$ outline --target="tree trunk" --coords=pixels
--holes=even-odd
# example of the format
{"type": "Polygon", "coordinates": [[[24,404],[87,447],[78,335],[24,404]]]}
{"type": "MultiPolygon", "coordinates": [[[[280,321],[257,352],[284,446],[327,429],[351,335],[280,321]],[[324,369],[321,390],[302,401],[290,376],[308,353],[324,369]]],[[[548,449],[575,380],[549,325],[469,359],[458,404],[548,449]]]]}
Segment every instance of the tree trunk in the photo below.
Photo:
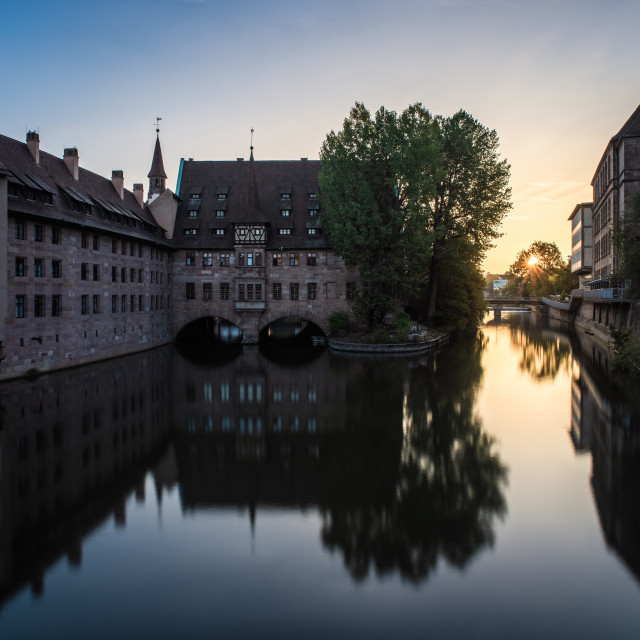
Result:
{"type": "Polygon", "coordinates": [[[427,325],[431,325],[434,319],[436,310],[436,301],[438,282],[438,269],[432,260],[432,266],[430,271],[427,309],[426,318],[427,325]]]}

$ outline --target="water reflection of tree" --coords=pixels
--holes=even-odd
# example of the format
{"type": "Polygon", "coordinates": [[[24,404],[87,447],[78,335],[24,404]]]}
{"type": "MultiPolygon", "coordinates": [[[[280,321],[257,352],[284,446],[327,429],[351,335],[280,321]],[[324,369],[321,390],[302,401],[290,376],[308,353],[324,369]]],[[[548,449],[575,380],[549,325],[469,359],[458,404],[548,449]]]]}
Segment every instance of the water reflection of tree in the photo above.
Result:
{"type": "Polygon", "coordinates": [[[403,392],[390,409],[394,415],[389,424],[402,424],[403,435],[394,441],[393,437],[376,434],[381,442],[354,443],[359,449],[345,453],[342,463],[360,466],[358,477],[339,497],[324,505],[322,539],[327,548],[341,551],[346,565],[356,580],[364,579],[372,567],[380,575],[398,570],[403,578],[416,582],[426,579],[441,558],[462,569],[481,548],[493,545],[493,519],[504,514],[506,506],[502,490],[508,474],[494,450],[494,442],[482,429],[480,420],[474,413],[476,390],[482,374],[481,359],[482,343],[477,341],[470,352],[468,345],[449,349],[438,356],[408,370],[403,379],[403,392]]]}
{"type": "Polygon", "coordinates": [[[517,325],[511,325],[511,344],[522,352],[519,362],[519,368],[529,374],[534,380],[555,379],[560,371],[569,372],[571,349],[569,341],[564,341],[555,333],[551,335],[545,335],[540,329],[536,330],[532,327],[527,328],[517,325]]]}

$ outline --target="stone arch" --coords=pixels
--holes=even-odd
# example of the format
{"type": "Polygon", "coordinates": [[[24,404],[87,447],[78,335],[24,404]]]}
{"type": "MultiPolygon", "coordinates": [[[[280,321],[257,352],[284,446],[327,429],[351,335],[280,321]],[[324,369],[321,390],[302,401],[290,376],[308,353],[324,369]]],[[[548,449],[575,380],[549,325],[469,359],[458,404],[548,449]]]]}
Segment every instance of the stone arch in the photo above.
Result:
{"type": "Polygon", "coordinates": [[[307,309],[292,307],[291,308],[281,309],[262,315],[258,324],[259,333],[272,322],[288,317],[297,317],[302,318],[311,322],[318,326],[325,334],[329,334],[327,319],[318,315],[307,309]]]}
{"type": "Polygon", "coordinates": [[[176,338],[183,329],[193,322],[201,319],[208,318],[218,317],[237,326],[244,334],[245,328],[240,315],[236,313],[224,314],[212,312],[210,313],[203,313],[200,311],[192,311],[181,315],[181,316],[174,325],[173,337],[176,338]]]}

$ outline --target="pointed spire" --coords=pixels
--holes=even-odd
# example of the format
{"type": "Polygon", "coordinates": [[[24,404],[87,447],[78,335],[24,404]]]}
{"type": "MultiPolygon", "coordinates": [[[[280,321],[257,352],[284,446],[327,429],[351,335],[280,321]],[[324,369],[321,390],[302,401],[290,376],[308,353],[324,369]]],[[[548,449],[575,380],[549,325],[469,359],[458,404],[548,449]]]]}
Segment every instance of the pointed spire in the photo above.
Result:
{"type": "MultiPolygon", "coordinates": [[[[249,175],[247,189],[247,197],[246,206],[243,218],[243,222],[266,222],[266,218],[261,211],[258,194],[255,172],[255,164],[253,152],[253,143],[250,147],[249,170],[249,175]]],[[[253,127],[251,130],[251,141],[253,141],[253,127]]]]}
{"type": "Polygon", "coordinates": [[[162,118],[156,118],[156,134],[157,134],[155,147],[150,172],[148,173],[149,183],[148,196],[150,201],[165,191],[165,183],[167,176],[164,169],[162,154],[159,139],[159,122],[162,118]]]}

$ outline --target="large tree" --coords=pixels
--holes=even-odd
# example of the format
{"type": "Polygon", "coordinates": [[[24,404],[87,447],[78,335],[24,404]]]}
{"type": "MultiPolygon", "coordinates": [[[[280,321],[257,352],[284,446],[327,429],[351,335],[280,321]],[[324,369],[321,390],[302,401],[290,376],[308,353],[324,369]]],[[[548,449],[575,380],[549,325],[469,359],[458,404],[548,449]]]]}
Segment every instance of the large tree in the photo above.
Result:
{"type": "Polygon", "coordinates": [[[411,105],[399,115],[382,107],[373,118],[363,104],[355,103],[341,131],[328,134],[319,154],[323,164],[320,181],[324,202],[323,226],[330,236],[333,246],[348,264],[357,264],[360,269],[361,284],[356,309],[371,322],[376,323],[398,302],[404,303],[424,289],[427,320],[435,319],[439,283],[443,274],[460,259],[461,241],[465,246],[464,257],[478,265],[493,240],[499,236],[498,228],[510,204],[509,165],[498,157],[498,134],[486,128],[462,110],[450,118],[434,117],[420,104],[411,105]]]}

